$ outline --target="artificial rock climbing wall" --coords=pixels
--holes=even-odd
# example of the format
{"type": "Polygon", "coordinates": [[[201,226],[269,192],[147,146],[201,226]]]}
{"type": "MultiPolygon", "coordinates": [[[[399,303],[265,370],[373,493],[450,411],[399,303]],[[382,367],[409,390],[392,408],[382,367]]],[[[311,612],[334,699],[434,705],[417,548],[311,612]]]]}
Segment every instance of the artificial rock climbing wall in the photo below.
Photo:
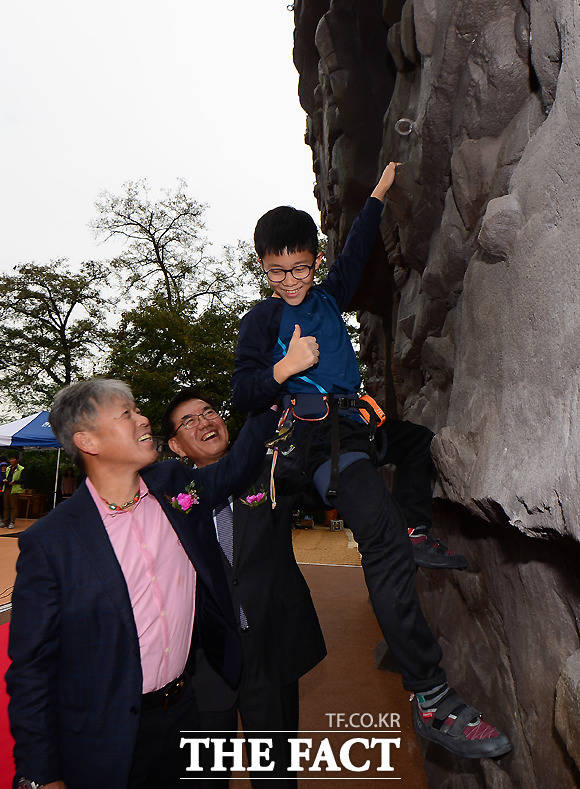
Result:
{"type": "Polygon", "coordinates": [[[391,159],[402,161],[367,272],[353,305],[360,311],[361,351],[369,369],[368,388],[401,417],[425,424],[437,433],[431,449],[440,475],[436,490],[442,527],[454,548],[467,553],[471,567],[466,573],[420,574],[419,585],[425,610],[444,648],[446,667],[452,682],[490,713],[514,740],[514,753],[500,761],[466,766],[427,750],[426,759],[433,786],[558,787],[577,786],[580,761],[580,659],[579,514],[580,220],[578,200],[580,177],[580,7],[576,0],[298,0],[294,3],[295,29],[294,60],[299,73],[299,99],[308,116],[305,140],[312,150],[321,225],[334,256],[384,165],[391,159]]]}

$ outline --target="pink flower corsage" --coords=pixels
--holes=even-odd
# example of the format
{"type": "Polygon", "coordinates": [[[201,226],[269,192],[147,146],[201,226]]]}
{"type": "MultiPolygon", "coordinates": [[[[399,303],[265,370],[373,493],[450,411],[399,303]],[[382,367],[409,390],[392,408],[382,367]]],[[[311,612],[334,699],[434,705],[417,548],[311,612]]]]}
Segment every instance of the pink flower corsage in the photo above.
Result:
{"type": "Polygon", "coordinates": [[[264,489],[253,490],[247,497],[241,499],[242,502],[248,506],[253,508],[262,505],[267,499],[267,495],[264,489]]]}
{"type": "Polygon", "coordinates": [[[189,482],[185,488],[185,492],[176,494],[178,495],[171,498],[171,503],[172,507],[186,514],[189,514],[195,505],[199,504],[199,497],[197,491],[193,482],[189,482]]]}

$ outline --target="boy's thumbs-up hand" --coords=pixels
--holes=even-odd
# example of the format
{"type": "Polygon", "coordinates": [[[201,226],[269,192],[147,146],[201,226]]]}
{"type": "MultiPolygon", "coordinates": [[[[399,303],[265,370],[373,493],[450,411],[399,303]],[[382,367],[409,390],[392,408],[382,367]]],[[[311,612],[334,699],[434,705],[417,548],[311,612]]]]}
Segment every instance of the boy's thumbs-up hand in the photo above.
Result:
{"type": "Polygon", "coordinates": [[[286,358],[289,359],[294,369],[292,374],[303,371],[314,365],[318,362],[319,354],[318,344],[314,336],[301,337],[301,328],[297,323],[290,341],[286,358]]]}
{"type": "Polygon", "coordinates": [[[318,363],[319,355],[319,351],[318,344],[315,337],[311,336],[302,337],[300,325],[296,324],[292,337],[289,344],[286,356],[274,366],[274,377],[278,383],[282,383],[291,376],[307,369],[318,363]]]}

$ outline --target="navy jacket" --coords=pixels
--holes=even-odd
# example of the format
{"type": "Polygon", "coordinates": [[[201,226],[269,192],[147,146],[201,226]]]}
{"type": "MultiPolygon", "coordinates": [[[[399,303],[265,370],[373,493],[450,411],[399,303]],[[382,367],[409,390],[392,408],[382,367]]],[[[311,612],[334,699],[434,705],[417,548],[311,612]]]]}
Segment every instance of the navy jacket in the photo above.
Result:
{"type": "MultiPolygon", "coordinates": [[[[97,509],[84,483],[72,497],[21,534],[17,574],[12,600],[9,651],[12,662],[6,676],[17,773],[43,784],[62,778],[69,789],[125,789],[136,739],[142,694],[142,676],[138,637],[125,579],[97,509]]],[[[190,469],[176,461],[153,464],[140,472],[147,486],[162,507],[197,571],[197,599],[193,639],[199,638],[214,669],[233,686],[240,680],[241,656],[239,636],[211,514],[213,506],[231,494],[239,495],[257,474],[264,457],[264,441],[273,434],[277,418],[273,411],[248,420],[228,456],[218,463],[202,469],[190,469]],[[201,501],[188,516],[172,508],[168,497],[182,491],[189,480],[194,480],[201,501]]]]}
{"type": "MultiPolygon", "coordinates": [[[[238,496],[233,503],[234,535],[232,567],[224,556],[223,561],[230,584],[235,610],[239,614],[241,604],[248,619],[249,629],[244,638],[254,643],[254,654],[259,654],[263,673],[283,686],[299,678],[324,658],[326,650],[322,633],[308,586],[295,560],[292,544],[291,513],[294,497],[277,495],[277,508],[272,510],[269,495],[266,502],[254,508],[248,507],[238,496]]],[[[202,654],[194,679],[197,702],[201,710],[226,710],[234,705],[238,693],[228,686],[205,661],[202,654]]],[[[258,487],[268,490],[270,462],[258,480],[258,487]]]]}

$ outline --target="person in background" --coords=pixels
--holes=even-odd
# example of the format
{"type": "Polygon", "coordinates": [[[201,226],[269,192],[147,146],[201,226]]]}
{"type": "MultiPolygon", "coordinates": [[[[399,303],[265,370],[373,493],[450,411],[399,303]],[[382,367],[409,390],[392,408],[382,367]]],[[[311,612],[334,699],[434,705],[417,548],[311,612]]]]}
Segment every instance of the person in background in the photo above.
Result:
{"type": "Polygon", "coordinates": [[[8,464],[4,459],[0,461],[0,527],[5,527],[6,525],[4,518],[5,515],[4,510],[4,491],[5,475],[8,464]]]}
{"type": "Polygon", "coordinates": [[[15,529],[15,521],[18,516],[18,506],[19,494],[23,492],[24,474],[25,469],[19,462],[19,458],[17,454],[13,453],[9,458],[9,465],[6,470],[4,484],[4,517],[6,525],[10,529],[15,529]]]}

